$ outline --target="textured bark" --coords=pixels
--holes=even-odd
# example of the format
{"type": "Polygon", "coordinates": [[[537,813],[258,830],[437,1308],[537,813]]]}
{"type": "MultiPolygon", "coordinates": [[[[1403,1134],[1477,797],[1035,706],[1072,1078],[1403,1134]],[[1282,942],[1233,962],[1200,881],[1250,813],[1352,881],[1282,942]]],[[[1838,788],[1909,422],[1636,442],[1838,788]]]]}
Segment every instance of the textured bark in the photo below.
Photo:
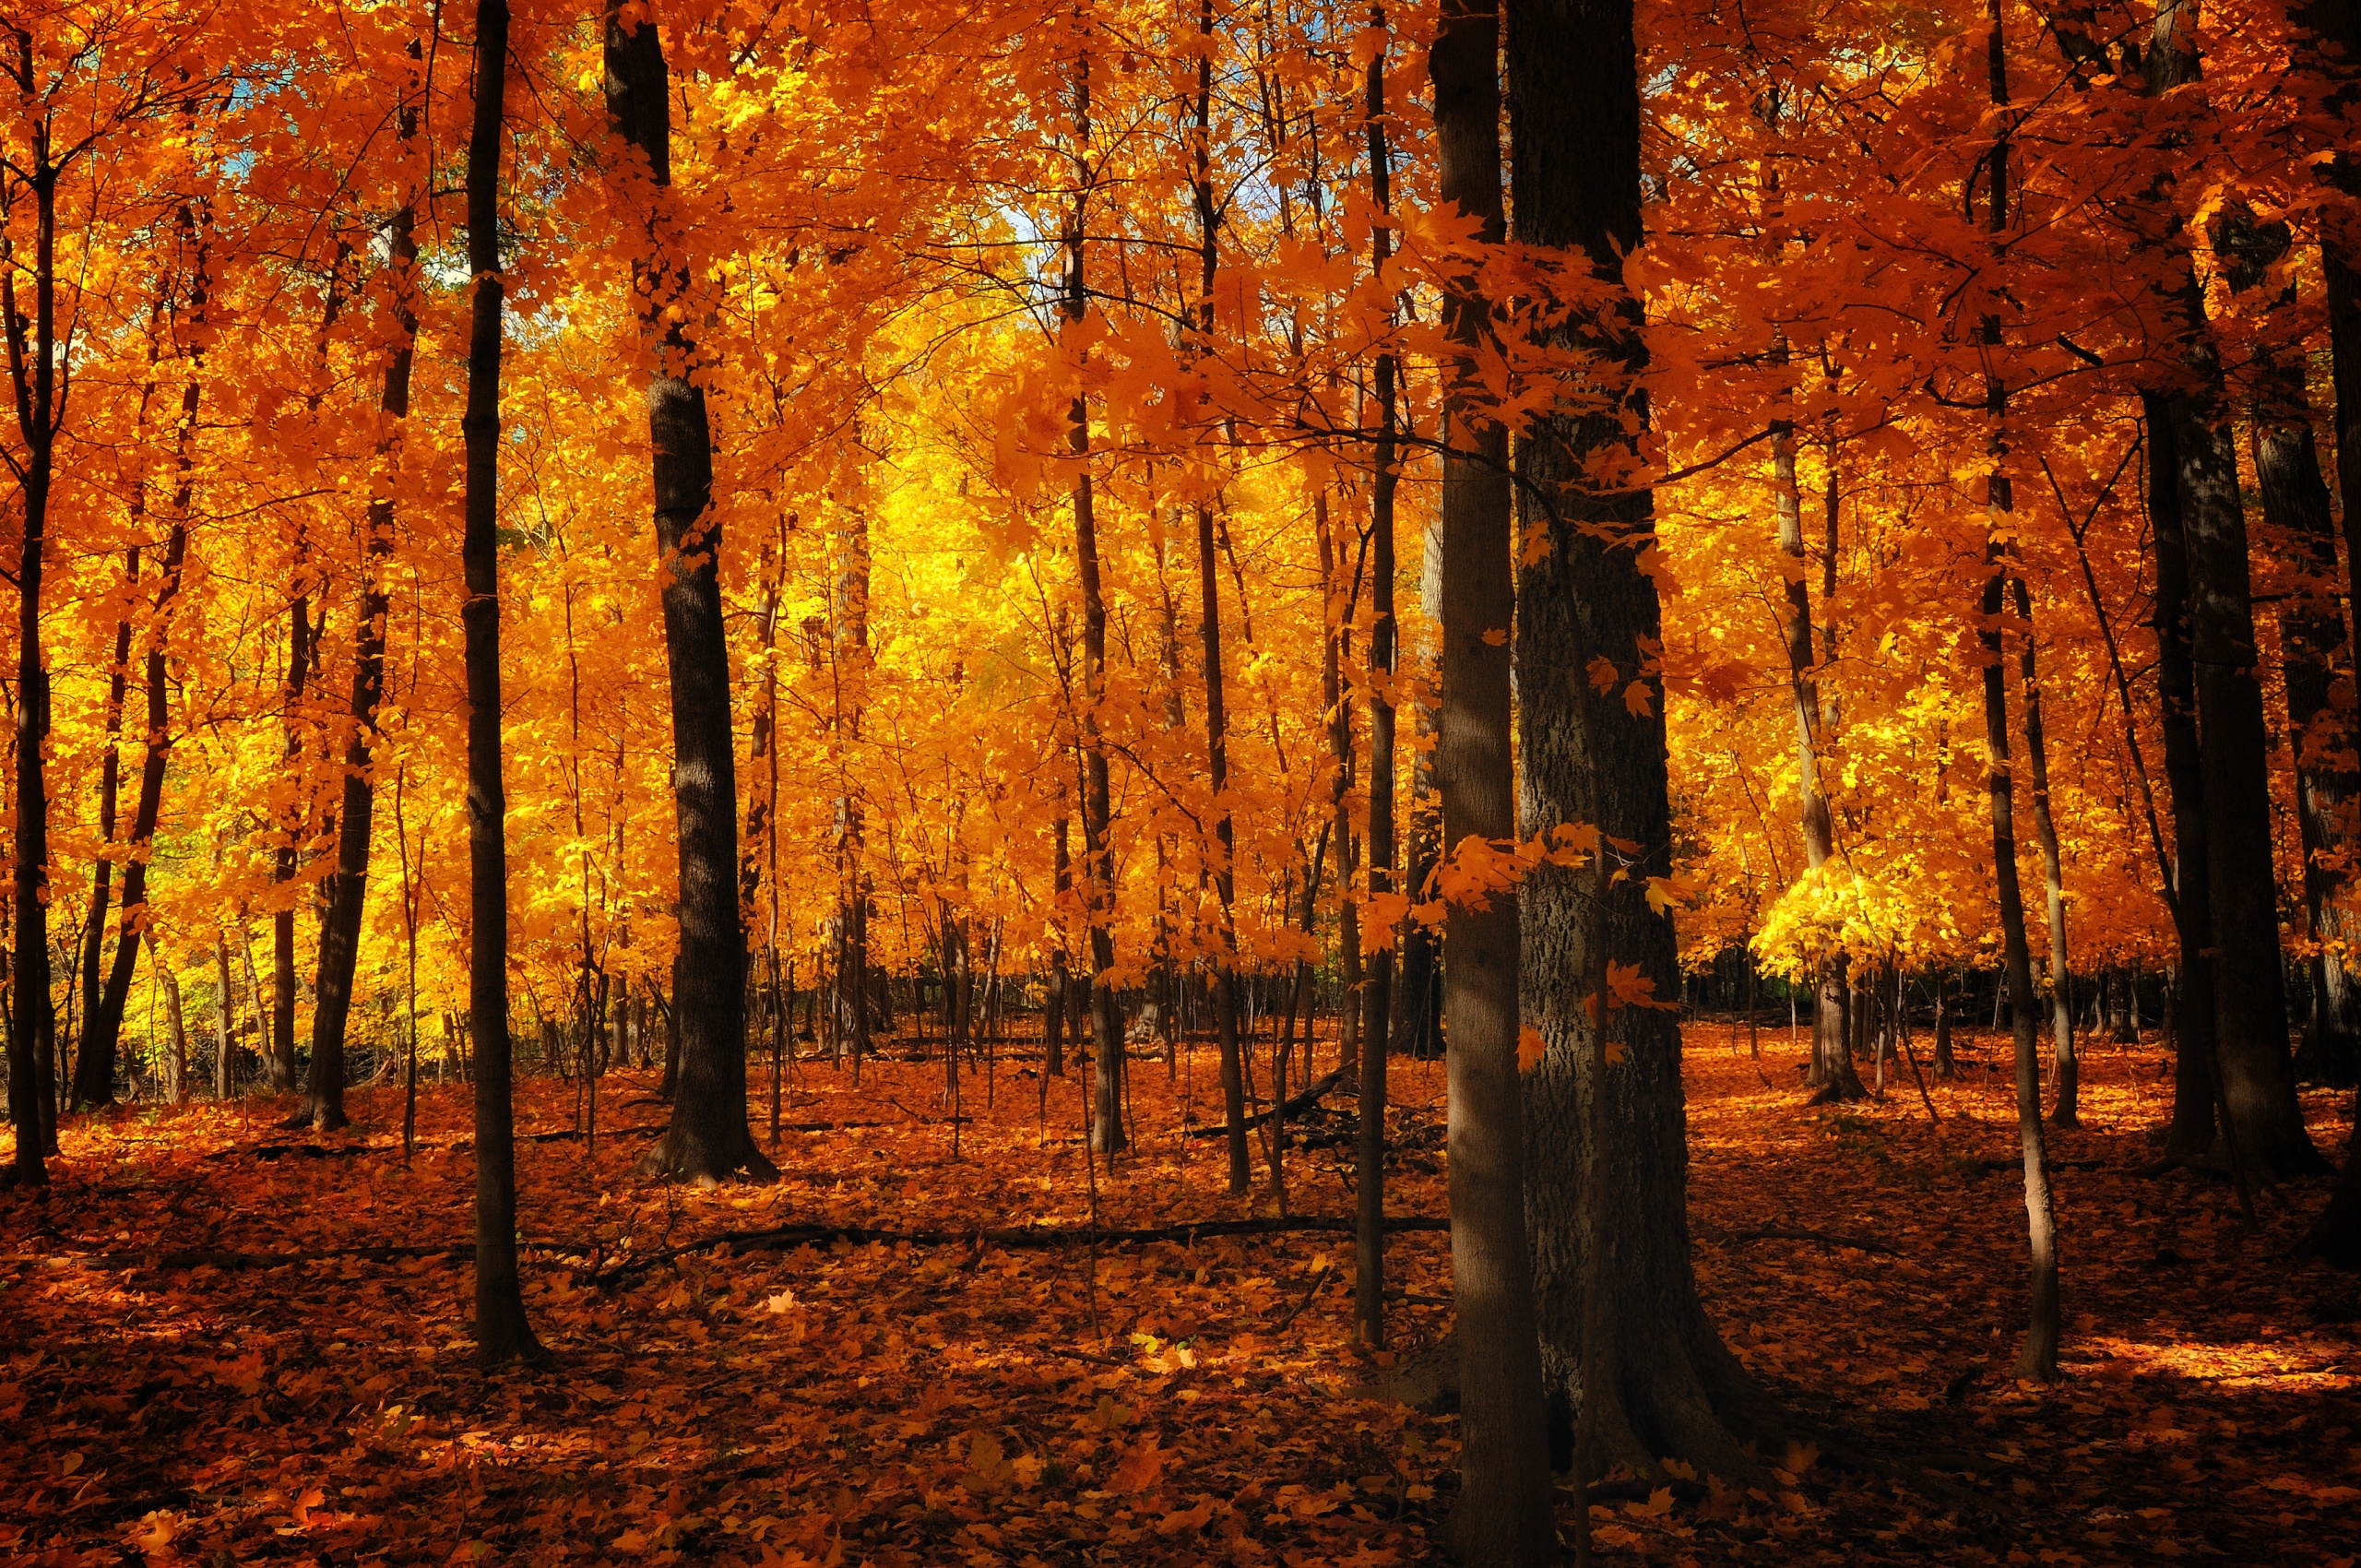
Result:
{"type": "Polygon", "coordinates": [[[525,1314],[517,1266],[511,1044],[507,979],[506,871],[502,756],[500,633],[497,540],[504,291],[498,241],[498,210],[509,16],[505,0],[477,0],[473,64],[474,105],[467,170],[467,241],[472,290],[466,406],[463,564],[466,595],[462,612],[467,687],[470,928],[469,991],[476,1173],[475,1328],[479,1359],[486,1367],[541,1353],[525,1314]]]}
{"type": "Polygon", "coordinates": [[[2035,832],[2043,855],[2047,933],[2052,1037],[2058,1086],[2051,1121],[2059,1127],[2078,1126],[2079,1076],[2071,1015],[2071,987],[2059,841],[2052,814],[2042,699],[2030,595],[2023,576],[2016,576],[2011,585],[2024,639],[2020,660],[2024,730],[2035,832]]]}
{"type": "MultiPolygon", "coordinates": [[[[269,1037],[262,1051],[270,1089],[275,1093],[293,1088],[295,1081],[295,914],[291,901],[275,909],[272,918],[272,991],[268,1018],[269,1037]]],[[[296,540],[298,590],[290,601],[288,665],[282,689],[284,735],[283,753],[289,772],[298,771],[303,750],[301,707],[311,680],[313,653],[309,598],[300,586],[310,567],[304,559],[305,540],[299,529],[296,540]]],[[[292,882],[299,866],[298,837],[305,831],[307,807],[298,803],[280,826],[284,839],[274,855],[272,884],[276,890],[292,882]]]]}
{"type": "Polygon", "coordinates": [[[669,77],[653,7],[627,30],[617,0],[609,0],[604,32],[605,99],[617,137],[630,151],[617,160],[642,213],[647,245],[633,266],[642,344],[655,361],[646,393],[651,439],[655,523],[671,704],[679,886],[680,950],[673,1005],[682,1022],[678,1073],[668,1134],[643,1164],[649,1172],[708,1182],[736,1172],[774,1180],[777,1169],[754,1144],[746,1108],[745,937],[737,887],[737,811],[727,635],[718,584],[719,523],[713,507],[712,443],[704,390],[690,378],[699,358],[682,324],[688,274],[671,255],[669,77]]]}
{"type": "MultiPolygon", "coordinates": [[[[1449,1524],[1451,1545],[1462,1563],[1525,1568],[1557,1557],[1533,1282],[1524,1209],[1524,1134],[1517,1071],[1518,897],[1507,891],[1449,909],[1444,932],[1448,1170],[1453,1278],[1460,1359],[1460,1494],[1449,1524]]],[[[1512,510],[1505,430],[1471,398],[1475,350],[1489,331],[1488,303],[1463,281],[1444,296],[1443,324],[1456,350],[1445,398],[1453,446],[1444,460],[1442,488],[1442,688],[1437,757],[1445,845],[1509,839],[1516,831],[1511,729],[1512,510]]],[[[1445,0],[1430,54],[1441,202],[1476,221],[1479,239],[1495,244],[1504,237],[1499,146],[1498,16],[1477,0],[1445,0]]]]}
{"type": "MultiPolygon", "coordinates": [[[[1599,1468],[1623,1462],[1650,1474],[1667,1457],[1735,1478],[1760,1472],[1745,1445],[1774,1441],[1778,1415],[1727,1350],[1700,1301],[1689,1252],[1685,1113],[1677,1013],[1625,1006],[1606,1015],[1621,1063],[1604,1069],[1586,1004],[1608,961],[1637,966],[1666,999],[1679,988],[1673,926],[1645,904],[1646,877],[1669,874],[1671,830],[1666,725],[1653,681],[1644,714],[1626,707],[1625,689],[1661,628],[1656,587],[1637,563],[1655,529],[1649,493],[1602,489],[1584,470],[1630,443],[1615,411],[1562,410],[1540,421],[1522,447],[1526,530],[1547,529],[1548,552],[1520,573],[1517,641],[1522,837],[1580,823],[1641,847],[1599,909],[1596,871],[1542,866],[1521,889],[1521,1000],[1547,1051],[1525,1086],[1525,1207],[1538,1303],[1545,1387],[1560,1415],[1578,1408],[1599,1468]],[[1601,693],[1589,676],[1592,659],[1612,660],[1621,678],[1601,693]],[[1593,1294],[1585,1383],[1584,1289],[1593,1294]]],[[[1516,239],[1532,245],[1582,250],[1602,283],[1620,284],[1620,255],[1641,239],[1638,90],[1631,0],[1528,1],[1507,7],[1516,239]]],[[[1571,327],[1571,339],[1628,374],[1643,369],[1638,303],[1624,295],[1614,316],[1571,327]]],[[[1813,718],[1798,717],[1808,758],[1813,718]]],[[[1645,413],[1635,394],[1621,407],[1645,413]]]]}

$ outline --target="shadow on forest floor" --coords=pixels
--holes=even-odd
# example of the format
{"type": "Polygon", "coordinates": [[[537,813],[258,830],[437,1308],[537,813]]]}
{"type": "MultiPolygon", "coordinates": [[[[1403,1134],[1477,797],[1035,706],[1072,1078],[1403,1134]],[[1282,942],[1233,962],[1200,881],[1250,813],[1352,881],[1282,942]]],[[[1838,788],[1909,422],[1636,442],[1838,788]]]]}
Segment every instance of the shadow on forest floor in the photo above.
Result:
{"type": "MultiPolygon", "coordinates": [[[[20,1438],[0,1550],[14,1562],[642,1562],[1379,1563],[1421,1562],[1452,1486],[1453,1421],[1344,1397],[1371,1369],[1349,1340],[1349,1240],[1299,1232],[1116,1247],[837,1244],[689,1252],[602,1286],[621,1263],[708,1235],[811,1222],[940,1232],[1090,1222],[1133,1227],[1272,1213],[1262,1145],[1252,1204],[1226,1196],[1220,1141],[1176,1135],[1218,1106],[1208,1050],[1169,1082],[1162,1063],[1134,1062],[1132,1114],[1140,1146],[1111,1171],[1085,1160],[1079,1078],[1051,1082],[1047,1123],[1022,1061],[963,1083],[955,1160],[939,1063],[872,1063],[860,1088],[825,1064],[801,1067],[785,1109],[783,1135],[778,1186],[679,1192],[632,1176],[653,1111],[640,1074],[608,1077],[596,1157],[565,1136],[519,1146],[528,1305],[553,1364],[485,1378],[472,1366],[465,1256],[319,1256],[332,1249],[436,1247],[471,1235],[466,1089],[423,1092],[420,1156],[401,1164],[397,1089],[357,1090],[342,1158],[254,1158],[286,1143],[266,1108],[136,1109],[70,1124],[46,1195],[2,1197],[0,1422],[20,1438]]],[[[1689,1030],[1693,1226],[1704,1297],[1741,1357],[1815,1419],[1899,1461],[1923,1463],[1989,1499],[1991,1513],[1960,1515],[1796,1453],[1791,1493],[1680,1503],[1667,1493],[1593,1509],[1604,1561],[2149,1562],[2187,1554],[2288,1563],[2334,1562],[2361,1518],[2354,1386],[2361,1358],[2355,1282],[2280,1256],[2321,1197],[2316,1187],[2265,1196],[2260,1230],[2242,1229],[2230,1191],[2187,1174],[2138,1178],[2169,1094],[2156,1050],[2100,1048],[2084,1058],[2085,1130],[2051,1134],[2058,1178],[2069,1330],[2061,1384],[2026,1389],[2008,1377],[2023,1314],[2023,1220],[2007,1075],[1981,1071],[1932,1089],[1944,1121],[1932,1127],[1908,1082],[1884,1104],[1807,1110],[1784,1038],[1757,1070],[1717,1024],[1689,1030]]],[[[1394,1066],[1403,1153],[1391,1209],[1441,1214],[1440,1065],[1394,1066]]],[[[1445,1238],[1411,1232],[1390,1243],[1399,1355],[1448,1327],[1445,1238]]],[[[1347,1216],[1349,1142],[1292,1151],[1286,1169],[1292,1213],[1347,1216]]],[[[518,1083],[520,1129],[564,1134],[574,1089],[535,1078],[518,1083]]],[[[2322,1146],[2342,1149],[2343,1096],[2310,1101],[2322,1146]]],[[[1985,1033],[1961,1039],[1967,1059],[1995,1061],[2004,1045],[1985,1033]]]]}

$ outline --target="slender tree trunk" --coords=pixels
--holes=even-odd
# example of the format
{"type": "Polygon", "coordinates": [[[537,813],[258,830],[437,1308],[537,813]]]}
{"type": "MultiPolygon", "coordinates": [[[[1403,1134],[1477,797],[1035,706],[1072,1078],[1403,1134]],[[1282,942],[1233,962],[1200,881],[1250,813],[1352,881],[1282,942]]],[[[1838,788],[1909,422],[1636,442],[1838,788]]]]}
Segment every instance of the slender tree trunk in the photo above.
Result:
{"type": "MultiPolygon", "coordinates": [[[[102,848],[94,863],[91,895],[83,929],[80,965],[84,1018],[99,1012],[103,985],[101,970],[112,885],[113,850],[116,836],[120,787],[120,735],[127,692],[132,627],[127,599],[138,582],[141,549],[136,542],[125,551],[125,583],[126,604],[117,622],[104,713],[99,801],[99,828],[102,848]]],[[[130,509],[136,529],[145,516],[145,481],[134,493],[130,509]]],[[[143,414],[148,401],[143,394],[143,414]]]]}
{"type": "Polygon", "coordinates": [[[681,943],[674,1004],[682,1023],[680,1064],[668,1134],[644,1163],[648,1171],[707,1182],[740,1170],[757,1180],[775,1179],[777,1169],[756,1146],[747,1121],[745,1054],[745,939],[737,888],[737,812],[727,636],[718,585],[719,520],[713,505],[712,445],[704,390],[692,377],[701,359],[682,327],[689,277],[671,253],[669,74],[652,6],[626,31],[619,0],[608,0],[604,35],[605,98],[618,139],[636,152],[619,179],[642,210],[647,247],[633,264],[643,350],[655,360],[647,386],[655,512],[673,724],[681,943]]]}
{"type": "Polygon", "coordinates": [[[172,1104],[184,1104],[188,1098],[188,1050],[183,996],[175,974],[163,961],[151,927],[145,932],[150,964],[163,991],[170,1040],[165,1099],[172,1104]]]}
{"type": "MultiPolygon", "coordinates": [[[[295,956],[295,912],[291,898],[272,915],[272,996],[268,1020],[270,1037],[263,1052],[272,1093],[285,1092],[295,1086],[295,1015],[297,996],[295,956]]],[[[303,580],[309,568],[303,558],[304,541],[299,532],[296,545],[298,590],[289,603],[289,661],[283,687],[286,767],[291,775],[299,771],[303,749],[301,711],[310,682],[313,653],[309,598],[303,580]]],[[[309,826],[309,802],[298,802],[281,826],[285,837],[274,856],[272,884],[276,890],[292,882],[301,863],[297,839],[309,826]]]]}
{"type": "MultiPolygon", "coordinates": [[[[1087,394],[1077,392],[1070,410],[1070,448],[1077,463],[1073,493],[1077,572],[1084,607],[1082,737],[1085,776],[1083,791],[1084,878],[1088,927],[1094,1081],[1090,1138],[1095,1151],[1112,1155],[1126,1145],[1121,1112],[1122,1042],[1112,976],[1114,898],[1109,765],[1097,710],[1106,695],[1106,606],[1102,587],[1090,460],[1092,446],[1087,394]]],[[[1068,326],[1078,329],[1088,309],[1085,266],[1087,204],[1095,181],[1091,160],[1090,57],[1086,47],[1074,63],[1072,125],[1076,178],[1070,226],[1066,236],[1067,271],[1062,314],[1068,326]]]]}
{"type": "Polygon", "coordinates": [[[2051,1120],[2059,1128],[2078,1126],[2079,1075],[2071,1014],[2071,992],[2060,846],[2052,813],[2042,701],[2030,595],[2023,575],[2017,575],[2011,583],[2018,615],[2024,624],[2021,666],[2023,720],[2035,831],[2043,855],[2047,923],[2052,1033],[2058,1087],[2051,1120]]]}
{"type": "Polygon", "coordinates": [[[215,1068],[217,1100],[226,1102],[231,1098],[236,1083],[235,1057],[234,993],[225,939],[217,934],[214,949],[217,986],[217,1051],[215,1068]]]}
{"type": "MultiPolygon", "coordinates": [[[[320,936],[311,1063],[306,1105],[296,1120],[326,1132],[344,1126],[345,1041],[363,916],[374,821],[374,791],[371,774],[376,718],[386,689],[385,656],[389,602],[383,572],[391,552],[402,443],[402,423],[408,416],[417,322],[411,294],[416,260],[414,193],[409,191],[386,228],[397,339],[380,387],[379,485],[365,512],[361,586],[356,612],[354,662],[338,833],[338,860],[320,936]]],[[[407,162],[419,113],[408,94],[417,86],[414,77],[397,113],[401,155],[407,162]]]]}
{"type": "MultiPolygon", "coordinates": [[[[1460,1356],[1461,1492],[1449,1522],[1452,1550],[1470,1568],[1530,1568],[1557,1557],[1533,1282],[1525,1220],[1523,1123],[1518,1084],[1518,897],[1503,889],[1478,909],[1461,902],[1446,915],[1447,1137],[1453,1277],[1460,1356]]],[[[1490,329],[1489,303],[1463,278],[1445,297],[1442,318],[1454,352],[1446,398],[1453,450],[1445,456],[1442,492],[1442,663],[1437,766],[1447,845],[1510,839],[1516,831],[1511,729],[1512,511],[1505,431],[1471,395],[1477,355],[1490,329]]],[[[1479,241],[1496,244],[1505,236],[1499,152],[1498,15],[1475,0],[1445,0],[1430,53],[1441,203],[1475,221],[1479,241]]]]}
{"type": "Polygon", "coordinates": [[[1054,826],[1053,896],[1055,904],[1051,977],[1044,1005],[1045,1075],[1062,1077],[1065,1072],[1065,1027],[1071,975],[1066,939],[1065,908],[1072,891],[1069,817],[1062,812],[1054,826]]]}
{"type": "Polygon", "coordinates": [[[505,0],[477,0],[473,66],[474,109],[467,172],[467,237],[472,291],[465,434],[464,635],[467,689],[470,906],[469,1019],[475,1087],[476,1240],[475,1325],[479,1360],[487,1366],[541,1355],[540,1347],[525,1316],[517,1264],[507,953],[506,870],[502,752],[499,586],[497,544],[504,288],[498,241],[500,172],[509,18],[505,0]]]}
{"type": "MultiPolygon", "coordinates": [[[[1997,310],[1982,317],[1982,338],[1987,348],[1987,411],[1990,422],[1987,513],[1987,577],[1981,607],[1987,754],[1987,798],[1992,829],[1996,890],[2003,937],[2004,974],[2011,1004],[2016,1099],[2029,1244],[2030,1301],[2027,1335],[2016,1368],[2019,1378],[2046,1382],[2057,1378],[2060,1310],[2055,1211],[2042,1123],[2039,1059],[2031,966],[2018,865],[2002,630],[2007,576],[2002,540],[2014,497],[2005,464],[2008,386],[1999,371],[2006,340],[1997,310]]],[[[2012,221],[2010,150],[2005,136],[1989,150],[1987,230],[1995,238],[1995,262],[2000,261],[1999,239],[2012,221]]],[[[1990,101],[2004,115],[2009,103],[2002,0],[1988,0],[1987,68],[1990,101]]],[[[1995,300],[2005,297],[2004,285],[1994,286],[1995,300]]]]}
{"type": "MultiPolygon", "coordinates": [[[[1399,636],[1394,615],[1396,462],[1395,437],[1397,359],[1389,351],[1379,354],[1374,369],[1378,428],[1371,456],[1372,616],[1370,653],[1372,733],[1369,798],[1370,861],[1370,890],[1373,912],[1394,895],[1395,859],[1394,785],[1395,701],[1393,685],[1399,636]]],[[[1374,1349],[1386,1342],[1382,1302],[1385,1122],[1394,954],[1391,941],[1376,954],[1367,979],[1359,1069],[1355,1182],[1356,1201],[1355,1321],[1358,1338],[1374,1349]]],[[[1386,39],[1382,33],[1366,72],[1364,113],[1372,206],[1379,219],[1371,227],[1371,277],[1381,287],[1390,253],[1391,158],[1386,129],[1386,39]]],[[[1387,27],[1382,4],[1371,8],[1371,28],[1387,27]]],[[[1404,922],[1390,920],[1396,934],[1404,922]]]]}
{"type": "MultiPolygon", "coordinates": [[[[171,745],[166,638],[183,574],[186,549],[185,507],[190,493],[184,479],[175,498],[175,518],[168,535],[156,597],[150,610],[145,657],[146,734],[140,782],[130,838],[132,856],[124,878],[119,939],[96,1010],[87,1018],[76,1071],[75,1099],[85,1105],[111,1104],[120,1031],[129,996],[147,914],[147,878],[171,745]]],[[[183,408],[184,420],[194,421],[196,397],[194,381],[183,408]]]]}

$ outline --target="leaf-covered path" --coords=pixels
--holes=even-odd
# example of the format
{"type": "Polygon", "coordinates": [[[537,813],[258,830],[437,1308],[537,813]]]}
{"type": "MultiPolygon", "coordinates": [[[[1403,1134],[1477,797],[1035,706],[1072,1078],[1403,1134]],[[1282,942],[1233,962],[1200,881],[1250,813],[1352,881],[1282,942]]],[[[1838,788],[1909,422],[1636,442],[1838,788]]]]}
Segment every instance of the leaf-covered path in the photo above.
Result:
{"type": "MultiPolygon", "coordinates": [[[[554,1136],[520,1148],[529,1306],[553,1364],[485,1379],[471,1361],[467,1259],[421,1250],[470,1235],[464,1090],[422,1095],[421,1153],[403,1168],[395,1088],[359,1091],[352,1136],[319,1146],[207,1107],[71,1123],[46,1197],[6,1196],[0,1423],[42,1437],[0,1522],[0,1551],[37,1562],[1416,1562],[1449,1496],[1453,1421],[1351,1397],[1370,1366],[1349,1341],[1349,1243],[1314,1231],[1110,1246],[848,1245],[697,1249],[699,1237],[810,1222],[951,1234],[1042,1224],[1088,1230],[1094,1182],[1107,1228],[1274,1213],[1266,1187],[1251,1211],[1222,1195],[1219,1143],[1176,1137],[1184,1106],[1206,1116],[1216,1091],[1205,1054],[1178,1086],[1152,1061],[1133,1064],[1138,1157],[1093,1172],[1074,1138],[1079,1084],[1052,1082],[1047,1137],[1023,1066],[964,1084],[955,1161],[937,1064],[871,1063],[862,1082],[805,1063],[789,1098],[783,1135],[780,1186],[702,1192],[646,1185],[631,1174],[658,1110],[636,1077],[607,1078],[597,1153],[554,1136]],[[170,1253],[305,1254],[280,1266],[160,1266],[170,1253]]],[[[2361,1515],[2353,1387],[2361,1361],[2353,1282],[2279,1257],[2319,1194],[2264,1194],[2260,1229],[2243,1229],[2227,1187],[2136,1174],[2165,1107],[2157,1051],[2102,1049],[2085,1062],[2084,1132],[2053,1134],[2068,1251],[2068,1377],[2047,1391],[2007,1380],[2021,1313],[2021,1228],[2004,1075],[1979,1067],[1932,1092],[1944,1121],[1932,1128],[1906,1076],[1883,1107],[1804,1110],[1783,1031],[1765,1039],[1764,1078],[1721,1025],[1689,1033],[1695,1251],[1706,1298],[1740,1355],[1843,1442],[1779,1455],[1792,1484],[1757,1496],[1629,1478],[1594,1515],[1608,1561],[2130,1562],[2221,1554],[2236,1562],[2337,1562],[2361,1515]],[[1890,1468],[1923,1466],[1953,1483],[1937,1499],[1898,1488],[1890,1468]]],[[[1397,1063],[1395,1212],[1441,1213],[1440,1069],[1397,1063]]],[[[1413,1231],[1393,1239],[1395,1330],[1406,1356],[1448,1325],[1444,1238],[1413,1231]]],[[[1287,1158],[1291,1213],[1349,1214],[1334,1121],[1287,1158]]],[[[564,1085],[520,1080],[527,1132],[572,1126],[564,1085]]],[[[2342,1146],[2341,1104],[2310,1102],[2322,1145],[2342,1146]]],[[[1975,1038],[1962,1056],[1998,1063],[1999,1043],[1975,1038]]]]}

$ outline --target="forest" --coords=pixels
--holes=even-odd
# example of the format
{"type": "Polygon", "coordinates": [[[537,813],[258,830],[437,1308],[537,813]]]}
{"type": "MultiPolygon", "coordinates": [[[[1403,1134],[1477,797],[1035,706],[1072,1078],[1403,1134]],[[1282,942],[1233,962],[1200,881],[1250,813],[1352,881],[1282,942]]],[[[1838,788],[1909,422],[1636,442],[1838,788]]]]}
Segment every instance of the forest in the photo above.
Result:
{"type": "Polygon", "coordinates": [[[1246,1564],[2243,1562],[2349,1568],[2361,1515],[2361,0],[0,0],[0,592],[8,898],[0,910],[8,1145],[0,1178],[0,1554],[23,1563],[1246,1564]]]}

